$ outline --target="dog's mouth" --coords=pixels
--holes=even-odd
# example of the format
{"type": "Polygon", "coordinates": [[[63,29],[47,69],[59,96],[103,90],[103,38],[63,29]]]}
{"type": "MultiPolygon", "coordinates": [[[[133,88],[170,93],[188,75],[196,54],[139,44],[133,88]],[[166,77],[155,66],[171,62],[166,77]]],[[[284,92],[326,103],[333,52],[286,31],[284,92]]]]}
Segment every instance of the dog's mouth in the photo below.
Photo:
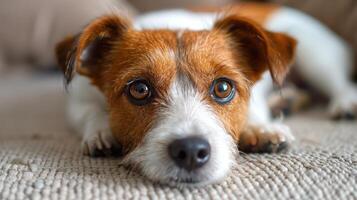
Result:
{"type": "Polygon", "coordinates": [[[192,185],[197,184],[202,182],[196,179],[191,177],[189,178],[173,178],[173,177],[169,179],[169,182],[176,183],[188,184],[192,185]]]}
{"type": "Polygon", "coordinates": [[[121,166],[124,166],[128,170],[140,176],[145,177],[156,183],[167,185],[166,184],[172,187],[198,187],[203,186],[220,181],[226,176],[224,175],[218,177],[212,172],[216,169],[209,170],[205,169],[190,171],[191,172],[179,168],[173,169],[170,167],[173,171],[169,171],[161,170],[161,174],[158,176],[152,176],[152,174],[146,173],[147,171],[142,168],[139,164],[125,163],[121,163],[121,166]]]}
{"type": "Polygon", "coordinates": [[[207,185],[205,184],[211,181],[209,177],[205,176],[204,173],[207,170],[201,170],[187,171],[183,169],[179,169],[177,173],[175,175],[171,174],[171,176],[167,177],[166,181],[163,181],[169,183],[170,185],[181,186],[185,185],[186,186],[190,186],[207,185]]]}

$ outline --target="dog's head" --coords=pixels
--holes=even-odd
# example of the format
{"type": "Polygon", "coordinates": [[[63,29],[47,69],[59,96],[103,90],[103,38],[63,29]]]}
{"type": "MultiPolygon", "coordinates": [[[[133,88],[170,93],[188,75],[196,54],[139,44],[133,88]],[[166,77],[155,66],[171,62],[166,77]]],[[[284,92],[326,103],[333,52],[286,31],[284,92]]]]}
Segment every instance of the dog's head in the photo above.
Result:
{"type": "Polygon", "coordinates": [[[227,16],[217,21],[211,30],[195,31],[183,30],[179,31],[165,30],[136,30],[126,21],[116,16],[107,16],[95,20],[76,37],[68,38],[58,45],[57,54],[59,62],[66,71],[67,79],[71,79],[73,69],[78,73],[89,78],[92,82],[107,98],[112,133],[123,148],[124,162],[139,167],[143,174],[154,180],[165,182],[208,183],[217,181],[226,175],[233,163],[240,132],[245,122],[251,87],[261,76],[264,71],[269,70],[276,83],[281,83],[287,72],[294,54],[295,40],[281,33],[273,33],[250,21],[236,16],[227,16]]]}

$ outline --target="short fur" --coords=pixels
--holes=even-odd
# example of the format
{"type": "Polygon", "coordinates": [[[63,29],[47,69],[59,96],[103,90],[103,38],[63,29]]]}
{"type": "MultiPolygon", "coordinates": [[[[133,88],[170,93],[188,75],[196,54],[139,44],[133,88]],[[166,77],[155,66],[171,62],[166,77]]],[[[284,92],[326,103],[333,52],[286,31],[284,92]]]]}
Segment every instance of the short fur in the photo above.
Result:
{"type": "MultiPolygon", "coordinates": [[[[70,95],[69,118],[78,131],[83,133],[83,142],[84,152],[90,155],[117,150],[123,158],[123,163],[139,168],[143,174],[154,180],[164,182],[206,184],[220,180],[226,175],[233,164],[236,152],[234,144],[239,145],[240,149],[249,152],[277,152],[290,145],[294,138],[290,130],[286,125],[272,121],[269,115],[266,97],[274,82],[281,85],[295,57],[296,40],[286,34],[267,30],[257,22],[237,14],[226,14],[214,21],[215,16],[211,14],[200,14],[183,11],[164,11],[144,16],[136,20],[134,26],[127,20],[118,16],[104,16],[94,21],[84,29],[80,35],[65,40],[57,46],[57,55],[68,80],[77,73],[73,80],[73,91],[70,95]],[[212,158],[204,167],[193,172],[188,172],[177,167],[168,156],[167,147],[173,140],[194,135],[208,140],[212,148],[212,158]],[[141,106],[132,104],[125,92],[126,84],[138,78],[143,78],[154,87],[154,100],[147,105],[141,106]],[[236,95],[232,101],[224,105],[218,103],[212,99],[209,88],[214,80],[221,77],[230,78],[236,87],[236,95]],[[165,18],[169,21],[170,17],[175,20],[182,20],[181,23],[170,23],[174,28],[165,25],[165,18]],[[268,70],[272,76],[263,73],[268,70]],[[203,20],[208,20],[206,26],[203,20]],[[90,82],[95,86],[90,88],[90,82]]],[[[263,16],[272,16],[280,10],[274,7],[269,14],[263,16]]]]}

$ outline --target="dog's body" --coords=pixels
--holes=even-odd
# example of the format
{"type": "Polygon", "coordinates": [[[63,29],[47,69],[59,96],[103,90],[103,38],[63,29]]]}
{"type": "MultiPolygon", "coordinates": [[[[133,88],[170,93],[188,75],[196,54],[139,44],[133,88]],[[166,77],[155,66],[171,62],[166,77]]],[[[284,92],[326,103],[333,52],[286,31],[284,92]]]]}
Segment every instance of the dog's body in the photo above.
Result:
{"type": "MultiPolygon", "coordinates": [[[[242,57],[254,55],[249,62],[257,67],[250,72],[244,69],[240,72],[224,67],[218,72],[213,71],[209,73],[205,67],[206,54],[215,57],[215,52],[219,61],[218,65],[228,66],[235,65],[230,62],[232,54],[224,53],[225,47],[215,47],[225,43],[225,38],[230,37],[233,33],[223,36],[219,34],[228,26],[228,31],[232,31],[236,26],[249,32],[261,30],[244,22],[235,23],[235,19],[225,18],[221,21],[214,23],[219,17],[213,13],[197,13],[181,10],[170,10],[145,15],[136,19],[134,26],[135,32],[128,31],[128,36],[122,36],[132,43],[127,45],[124,41],[115,43],[118,47],[118,58],[110,57],[110,63],[132,66],[138,68],[121,71],[115,78],[116,70],[107,69],[100,79],[101,71],[91,72],[89,68],[80,67],[86,62],[87,52],[79,53],[88,45],[91,50],[102,46],[84,44],[86,40],[92,40],[90,33],[97,32],[105,39],[111,32],[99,32],[100,28],[105,27],[105,21],[112,23],[111,19],[95,22],[87,28],[79,39],[75,50],[76,54],[68,64],[75,63],[76,71],[85,76],[75,76],[70,87],[68,107],[69,120],[75,129],[83,135],[83,146],[86,154],[95,155],[100,152],[119,148],[125,156],[123,162],[139,167],[144,174],[154,180],[197,183],[204,184],[217,181],[224,177],[234,163],[237,142],[242,150],[256,152],[277,152],[293,141],[294,137],[286,125],[272,120],[267,102],[267,96],[273,88],[273,81],[280,83],[287,72],[294,53],[295,42],[284,35],[265,34],[252,37],[240,32],[237,33],[246,39],[239,42],[239,48],[247,48],[242,57]],[[108,91],[111,86],[102,86],[106,81],[116,85],[118,81],[129,87],[131,83],[136,81],[136,76],[131,77],[131,73],[138,73],[142,70],[149,70],[150,76],[155,77],[151,82],[158,82],[156,86],[166,100],[154,104],[162,107],[150,109],[129,98],[129,102],[139,107],[133,107],[125,100],[113,100],[113,93],[108,91]],[[172,161],[166,150],[171,143],[179,139],[193,137],[205,138],[210,146],[206,151],[210,152],[209,163],[198,169],[186,171],[175,165],[183,165],[172,161]],[[216,81],[223,82],[232,75],[234,84],[221,86],[225,88],[232,87],[237,90],[228,104],[216,100],[218,104],[208,99],[205,90],[206,80],[213,81],[211,93],[216,91],[216,81]],[[269,69],[272,75],[265,73],[249,94],[250,84],[258,80],[262,72],[260,68],[269,69]],[[177,52],[166,45],[174,45],[186,49],[184,53],[177,52]],[[273,42],[260,46],[259,40],[266,40],[266,37],[273,42]],[[138,40],[131,39],[141,30],[145,30],[138,40]],[[141,58],[141,50],[145,52],[146,48],[151,49],[149,54],[141,58]],[[259,50],[267,48],[266,55],[261,55],[259,50]],[[155,63],[155,68],[140,59],[155,63]],[[126,83],[126,75],[134,79],[126,83]],[[174,31],[174,39],[170,39],[172,33],[166,29],[174,31]],[[126,51],[120,50],[119,45],[125,46],[126,51]],[[205,52],[212,44],[212,52],[205,52]],[[259,63],[267,57],[266,63],[259,63]],[[169,66],[176,66],[174,72],[169,66]],[[160,30],[144,32],[148,29],[160,30]],[[146,38],[152,37],[148,44],[146,38]],[[206,35],[207,30],[212,30],[206,35]],[[91,82],[98,87],[93,87],[91,82]]],[[[348,78],[352,60],[350,50],[346,44],[332,32],[313,19],[298,11],[288,8],[269,5],[268,9],[245,7],[240,8],[245,17],[257,16],[256,21],[270,31],[284,32],[296,38],[299,44],[296,51],[297,71],[311,84],[329,96],[331,100],[331,112],[335,115],[342,115],[356,108],[357,98],[357,91],[348,78]],[[258,9],[261,13],[250,14],[258,9]]],[[[120,27],[126,27],[125,23],[120,20],[114,20],[120,27]]],[[[68,43],[73,43],[73,39],[69,39],[58,48],[68,43]]],[[[119,87],[111,90],[128,91],[119,87]]],[[[66,58],[60,55],[60,62],[66,58]]]]}

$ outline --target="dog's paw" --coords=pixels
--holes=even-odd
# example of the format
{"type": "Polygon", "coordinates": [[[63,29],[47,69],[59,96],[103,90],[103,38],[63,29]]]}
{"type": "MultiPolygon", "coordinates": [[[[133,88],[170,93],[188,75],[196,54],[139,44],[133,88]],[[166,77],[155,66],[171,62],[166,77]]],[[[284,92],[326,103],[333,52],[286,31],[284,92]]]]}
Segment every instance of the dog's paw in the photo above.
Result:
{"type": "Polygon", "coordinates": [[[280,152],[287,149],[295,139],[289,127],[283,124],[277,123],[271,123],[267,124],[259,124],[251,125],[253,124],[248,125],[242,132],[240,138],[239,145],[239,149],[244,152],[261,153],[275,153],[280,152]]]}
{"type": "Polygon", "coordinates": [[[351,120],[356,118],[357,116],[357,90],[356,86],[351,88],[345,90],[347,91],[340,93],[342,94],[337,97],[333,99],[332,98],[329,108],[329,112],[331,117],[336,120],[345,119],[351,120]]]}
{"type": "Polygon", "coordinates": [[[120,156],[122,151],[121,147],[116,141],[111,132],[109,128],[104,128],[102,129],[96,129],[88,130],[86,134],[84,136],[82,143],[82,148],[84,155],[93,156],[93,157],[112,156],[120,156]]]}

